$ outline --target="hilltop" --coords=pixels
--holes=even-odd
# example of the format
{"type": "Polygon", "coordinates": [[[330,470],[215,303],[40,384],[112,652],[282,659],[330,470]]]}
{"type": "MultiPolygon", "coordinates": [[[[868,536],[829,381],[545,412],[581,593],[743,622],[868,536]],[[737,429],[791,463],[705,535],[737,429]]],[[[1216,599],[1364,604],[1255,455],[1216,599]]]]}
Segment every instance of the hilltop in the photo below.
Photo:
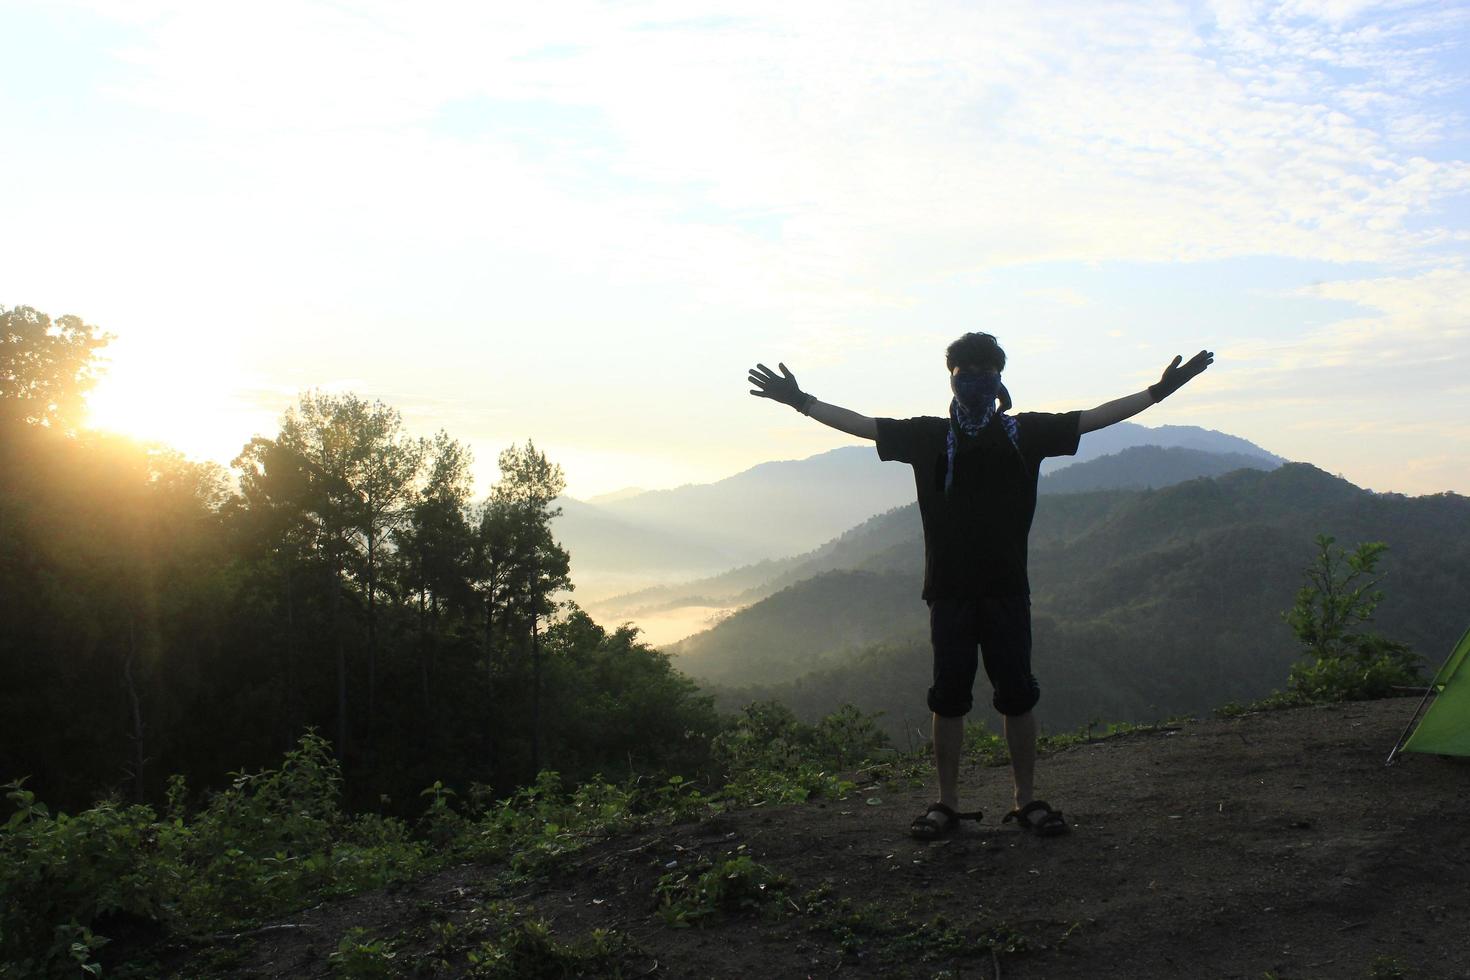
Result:
{"type": "Polygon", "coordinates": [[[509,899],[548,922],[551,938],[565,942],[611,928],[631,941],[614,959],[623,976],[673,977],[818,976],[1068,978],[1465,977],[1470,965],[1460,923],[1470,898],[1470,865],[1457,816],[1470,804],[1470,767],[1462,760],[1407,755],[1389,769],[1382,760],[1414,707],[1408,698],[1183,723],[1076,743],[1044,757],[1039,770],[1043,793],[1076,824],[1070,836],[1039,841],[1001,824],[1007,771],[996,765],[967,765],[965,805],[983,807],[986,819],[944,842],[923,845],[905,835],[906,822],[933,797],[925,774],[892,771],[839,801],[757,807],[602,840],[537,878],[515,878],[492,866],[460,866],[397,889],[329,902],[238,938],[220,937],[174,964],[174,977],[322,977],[330,975],[327,956],[351,927],[396,945],[386,976],[466,976],[464,955],[438,966],[446,934],[471,930],[493,903],[509,899]],[[655,887],[661,875],[742,854],[784,879],[769,885],[764,916],[750,910],[714,917],[701,928],[672,928],[656,914],[655,887]]]}

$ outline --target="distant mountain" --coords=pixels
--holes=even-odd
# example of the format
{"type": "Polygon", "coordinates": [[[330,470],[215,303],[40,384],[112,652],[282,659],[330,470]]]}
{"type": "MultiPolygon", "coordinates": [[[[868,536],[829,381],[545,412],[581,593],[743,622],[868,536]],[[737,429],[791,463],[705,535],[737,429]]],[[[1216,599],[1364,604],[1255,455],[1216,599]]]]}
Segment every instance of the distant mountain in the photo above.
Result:
{"type": "Polygon", "coordinates": [[[585,503],[596,505],[610,503],[647,492],[646,488],[628,487],[586,498],[585,503]]]}
{"type": "Polygon", "coordinates": [[[1171,425],[1148,427],[1129,422],[1122,422],[1083,436],[1076,456],[1049,459],[1043,467],[1043,473],[1048,473],[1137,446],[1155,446],[1163,448],[1180,448],[1212,453],[1236,454],[1264,459],[1279,465],[1285,460],[1240,437],[1200,427],[1171,425]]]}
{"type": "Polygon", "coordinates": [[[1148,445],[1132,447],[1055,470],[1042,478],[1038,487],[1038,493],[1073,493],[1109,489],[1138,489],[1161,488],[1197,478],[1218,476],[1240,469],[1270,470],[1279,467],[1282,461],[1272,456],[1231,452],[1212,452],[1189,448],[1148,445]]]}
{"type": "Polygon", "coordinates": [[[644,576],[657,575],[675,578],[685,578],[727,563],[726,553],[707,542],[701,542],[656,526],[634,524],[612,515],[605,509],[564,496],[555,501],[563,513],[552,521],[553,534],[570,551],[573,582],[579,582],[582,575],[601,576],[624,574],[635,571],[644,576]],[[628,569],[631,562],[637,569],[628,569]]]}
{"type": "Polygon", "coordinates": [[[923,604],[914,600],[910,574],[844,570],[826,572],[783,590],[734,615],[707,631],[665,649],[674,654],[679,669],[705,683],[749,683],[753,678],[766,685],[792,680],[844,654],[851,654],[878,643],[904,638],[920,628],[925,619],[923,604]],[[862,616],[849,615],[855,605],[865,608],[862,616]]]}
{"type": "Polygon", "coordinates": [[[904,467],[882,466],[871,446],[840,448],[804,459],[764,463],[713,484],[688,485],[672,490],[651,491],[600,504],[608,514],[635,525],[653,527],[719,548],[729,557],[725,567],[800,554],[875,514],[906,502],[912,495],[912,478],[904,467]]]}
{"type": "MultiPolygon", "coordinates": [[[[907,517],[889,518],[888,513],[875,516],[804,555],[743,566],[732,571],[676,585],[658,585],[591,603],[587,608],[608,621],[640,621],[651,625],[654,642],[664,642],[684,633],[661,631],[661,618],[683,607],[711,608],[748,605],[793,584],[826,571],[842,569],[882,572],[915,567],[920,560],[918,512],[910,505],[907,517]]],[[[1239,468],[1272,469],[1281,464],[1268,454],[1211,453],[1198,450],[1142,446],[1070,466],[1043,477],[1038,488],[1042,494],[1072,493],[1102,489],[1128,489],[1157,488],[1205,476],[1219,475],[1239,468]]],[[[675,632],[685,619],[670,623],[669,629],[675,632]]]]}
{"type": "MultiPolygon", "coordinates": [[[[802,459],[764,463],[715,483],[688,485],[671,490],[619,491],[587,501],[562,500],[566,513],[556,526],[558,537],[571,553],[578,584],[611,577],[630,582],[637,588],[697,577],[713,577],[729,569],[804,555],[873,516],[913,501],[912,475],[908,466],[881,463],[872,446],[849,446],[802,459]]],[[[1172,426],[1153,428],[1125,423],[1083,437],[1078,456],[1049,461],[1046,471],[1061,470],[1131,446],[1152,445],[1240,455],[1280,463],[1278,458],[1241,438],[1196,427],[1172,426]]]]}
{"type": "Polygon", "coordinates": [[[554,526],[558,539],[571,553],[574,579],[580,583],[612,579],[640,589],[666,582],[713,576],[734,568],[802,554],[874,514],[906,502],[912,495],[912,482],[907,468],[881,465],[872,447],[845,447],[804,459],[764,463],[716,483],[687,485],[676,489],[604,495],[595,502],[559,499],[565,513],[554,526]]]}
{"type": "MultiPolygon", "coordinates": [[[[1299,650],[1279,614],[1290,605],[1319,533],[1333,534],[1344,544],[1383,539],[1391,548],[1381,565],[1386,595],[1375,627],[1437,662],[1470,619],[1470,499],[1450,494],[1416,498],[1370,493],[1304,464],[1289,464],[1272,471],[1244,470],[1159,490],[1050,495],[1039,506],[1031,553],[1036,665],[1044,689],[1043,718],[1051,727],[1071,727],[1093,718],[1140,719],[1204,710],[1226,700],[1256,698],[1281,685],[1299,650]]],[[[671,648],[680,667],[699,679],[725,685],[727,704],[770,695],[813,717],[847,701],[898,717],[921,717],[930,661],[920,591],[922,544],[888,545],[891,532],[917,534],[910,507],[864,525],[872,550],[849,544],[860,565],[885,564],[887,573],[828,571],[790,586],[671,648]],[[854,651],[855,637],[880,637],[866,650],[854,651]]]]}

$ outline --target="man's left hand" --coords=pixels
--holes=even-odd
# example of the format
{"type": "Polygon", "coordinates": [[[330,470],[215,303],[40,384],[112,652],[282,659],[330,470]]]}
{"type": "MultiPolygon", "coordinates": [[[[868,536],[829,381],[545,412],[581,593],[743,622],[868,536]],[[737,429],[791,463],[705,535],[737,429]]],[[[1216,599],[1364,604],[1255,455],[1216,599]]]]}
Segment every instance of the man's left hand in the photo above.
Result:
{"type": "Polygon", "coordinates": [[[1176,355],[1172,362],[1165,369],[1159,382],[1148,388],[1156,404],[1177,390],[1190,380],[1206,370],[1213,362],[1213,352],[1202,350],[1181,367],[1182,355],[1176,355]]]}

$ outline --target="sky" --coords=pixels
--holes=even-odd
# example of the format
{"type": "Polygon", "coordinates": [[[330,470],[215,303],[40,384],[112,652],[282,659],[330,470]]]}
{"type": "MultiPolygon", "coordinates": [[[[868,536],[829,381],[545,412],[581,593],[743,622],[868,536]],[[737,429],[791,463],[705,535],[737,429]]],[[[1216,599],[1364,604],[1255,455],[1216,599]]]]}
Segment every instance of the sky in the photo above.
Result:
{"type": "Polygon", "coordinates": [[[1090,408],[1153,383],[1174,353],[1216,352],[1210,371],[1135,422],[1214,427],[1382,492],[1470,491],[1470,4],[1337,0],[1099,3],[585,3],[1,1],[0,305],[76,314],[116,336],[92,404],[93,424],[167,442],[194,456],[227,462],[253,434],[274,435],[282,412],[306,390],[351,391],[398,407],[414,434],[444,430],[474,448],[482,488],[502,447],[531,439],[563,467],[573,496],[718,479],[765,460],[803,457],[855,441],[748,393],[747,367],[784,360],[808,392],[871,416],[944,414],[949,400],[943,348],[966,330],[992,331],[1010,355],[1005,379],[1020,411],[1090,408]]]}

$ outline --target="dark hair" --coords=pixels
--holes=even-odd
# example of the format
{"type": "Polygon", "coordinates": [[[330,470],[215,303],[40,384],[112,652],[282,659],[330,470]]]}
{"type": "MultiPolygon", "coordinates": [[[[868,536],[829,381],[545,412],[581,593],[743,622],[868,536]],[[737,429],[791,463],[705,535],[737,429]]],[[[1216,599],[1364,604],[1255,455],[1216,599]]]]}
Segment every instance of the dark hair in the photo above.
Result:
{"type": "Polygon", "coordinates": [[[997,373],[1004,371],[1006,356],[993,335],[980,332],[971,332],[964,335],[950,345],[946,352],[946,366],[951,371],[958,366],[973,366],[983,368],[994,368],[997,373]]]}

